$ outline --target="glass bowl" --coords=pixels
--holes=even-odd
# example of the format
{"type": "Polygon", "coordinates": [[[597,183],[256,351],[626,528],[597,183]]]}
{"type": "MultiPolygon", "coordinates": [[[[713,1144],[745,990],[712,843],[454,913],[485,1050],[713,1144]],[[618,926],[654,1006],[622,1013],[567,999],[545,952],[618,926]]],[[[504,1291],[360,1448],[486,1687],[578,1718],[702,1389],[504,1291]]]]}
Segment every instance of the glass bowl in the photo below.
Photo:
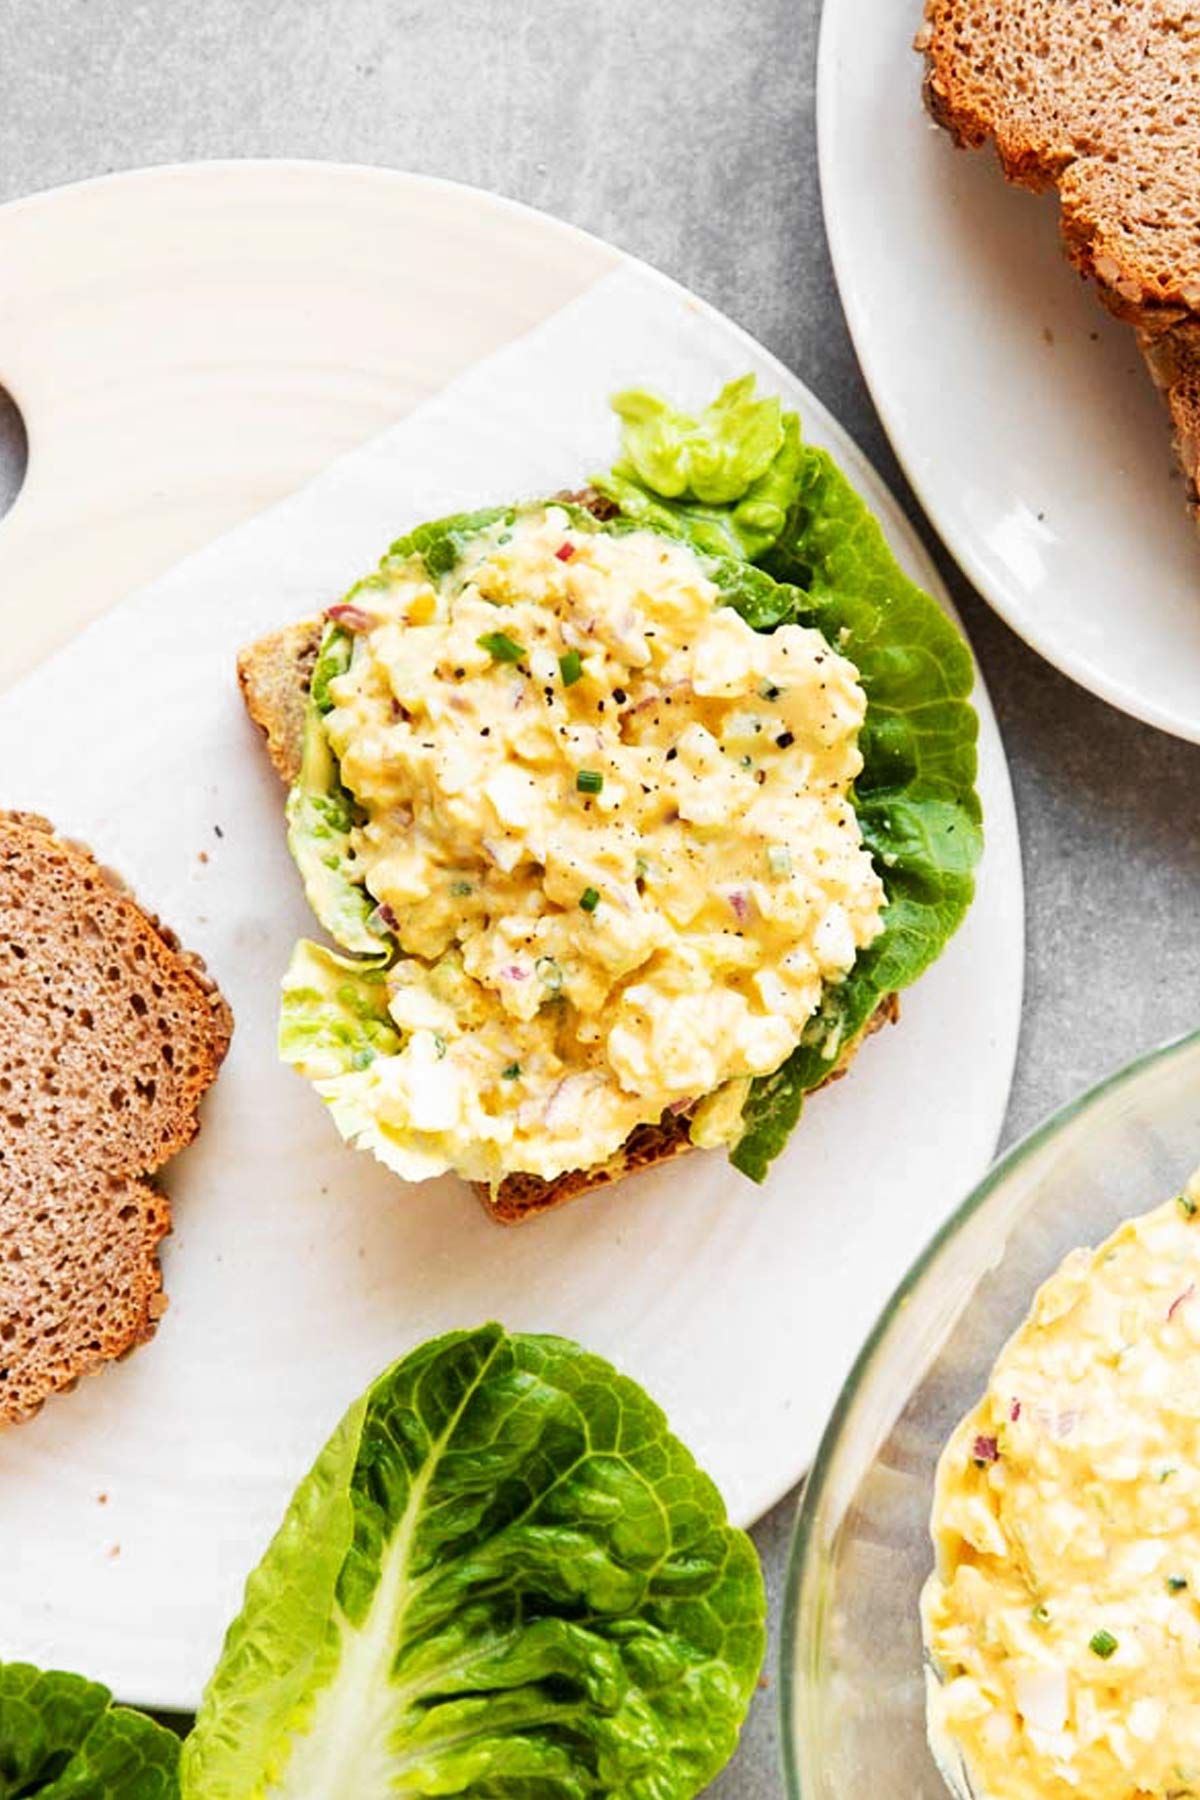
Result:
{"type": "Polygon", "coordinates": [[[863,1793],[914,1800],[946,1800],[947,1790],[926,1744],[924,1668],[917,1600],[933,1561],[928,1525],[937,1458],[953,1427],[981,1395],[998,1351],[1027,1314],[1036,1289],[1073,1246],[1099,1243],[1122,1220],[1168,1200],[1200,1162],[1200,1032],[1139,1059],[1055,1115],[1001,1160],[922,1253],[884,1311],[851,1372],[821,1442],[798,1512],[785,1597],[782,1639],[783,1746],[788,1788],[794,1800],[858,1800],[863,1793]]]}

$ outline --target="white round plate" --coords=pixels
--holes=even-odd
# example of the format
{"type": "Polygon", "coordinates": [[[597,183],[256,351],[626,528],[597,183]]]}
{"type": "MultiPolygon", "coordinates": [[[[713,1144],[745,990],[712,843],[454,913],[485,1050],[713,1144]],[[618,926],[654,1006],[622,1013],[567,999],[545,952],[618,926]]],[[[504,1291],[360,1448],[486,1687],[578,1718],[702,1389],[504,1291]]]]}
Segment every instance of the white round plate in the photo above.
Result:
{"type": "MultiPolygon", "coordinates": [[[[1016,1048],[1023,960],[1021,867],[1007,769],[987,694],[977,690],[988,848],[970,921],[904,1005],[903,1023],[869,1043],[846,1080],[816,1099],[764,1189],[742,1182],[720,1154],[694,1155],[507,1232],[492,1225],[464,1186],[448,1178],[410,1190],[340,1142],[310,1091],[274,1061],[276,982],[300,905],[279,832],[279,793],[229,688],[232,785],[263,820],[253,843],[205,838],[211,852],[152,896],[220,977],[238,1018],[233,1051],[208,1102],[201,1139],[166,1171],[177,1223],[163,1260],[171,1307],[154,1343],[0,1439],[0,1541],[9,1547],[0,1588],[0,1654],[81,1669],[141,1703],[193,1706],[243,1586],[296,1481],[346,1405],[389,1360],[433,1333],[493,1316],[515,1328],[560,1331],[615,1359],[660,1401],[743,1523],[756,1518],[802,1474],[859,1341],[916,1250],[984,1170],[999,1136],[1016,1048]]],[[[725,319],[613,250],[548,219],[481,193],[379,170],[302,164],[227,164],[156,170],[58,191],[0,210],[0,292],[6,325],[0,375],[26,414],[30,479],[0,534],[5,653],[46,680],[74,657],[75,680],[110,621],[44,660],[88,615],[278,497],[570,302],[606,306],[614,270],[697,342],[704,386],[751,365],[801,411],[807,436],[833,449],[915,577],[939,593],[935,569],[876,475],[813,396],[725,319]]],[[[121,792],[72,826],[136,880],[168,826],[121,792]]],[[[123,755],[119,707],[111,741],[90,749],[118,770],[123,755]]],[[[0,705],[0,732],[22,702],[17,688],[0,705]]],[[[21,784],[10,765],[2,800],[21,804],[21,784]]]]}
{"type": "Polygon", "coordinates": [[[1068,263],[1060,243],[1056,201],[1008,186],[991,151],[964,153],[927,117],[921,99],[922,60],[911,47],[921,20],[921,0],[825,0],[818,66],[818,137],[825,220],[840,293],[867,382],[900,462],[940,535],[980,592],[1027,643],[1069,676],[1122,710],[1184,738],[1200,741],[1200,538],[1189,516],[1171,448],[1169,420],[1128,327],[1114,320],[1068,263]]]}

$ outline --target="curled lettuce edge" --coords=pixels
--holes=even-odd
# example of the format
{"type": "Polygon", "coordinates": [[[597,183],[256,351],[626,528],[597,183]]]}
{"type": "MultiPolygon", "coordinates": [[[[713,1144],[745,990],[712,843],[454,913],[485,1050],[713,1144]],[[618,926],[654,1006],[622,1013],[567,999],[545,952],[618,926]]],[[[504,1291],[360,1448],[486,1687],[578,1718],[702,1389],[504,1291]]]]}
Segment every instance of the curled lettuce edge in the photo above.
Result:
{"type": "Polygon", "coordinates": [[[294,1495],[281,1526],[252,1575],[182,1755],[183,1800],[295,1800],[317,1794],[493,1796],[504,1791],[572,1800],[600,1792],[621,1800],[690,1800],[732,1754],[765,1651],[765,1591],[753,1543],[728,1524],[720,1495],[641,1389],[602,1360],[563,1338],[511,1334],[492,1324],[434,1339],[396,1362],[350,1409],[294,1495]]]}
{"type": "Polygon", "coordinates": [[[24,1663],[0,1663],[0,1794],[48,1800],[178,1800],[180,1739],[141,1712],[114,1704],[110,1691],[101,1684],[67,1672],[45,1671],[24,1663]]]}
{"type": "MultiPolygon", "coordinates": [[[[976,780],[978,720],[969,700],[975,677],[970,651],[952,620],[901,570],[875,517],[826,451],[803,444],[798,415],[775,410],[756,414],[752,377],[730,385],[698,422],[651,396],[624,394],[616,401],[626,425],[623,452],[611,470],[593,478],[593,488],[619,508],[618,517],[604,521],[568,499],[489,508],[422,525],[393,544],[377,571],[351,590],[351,597],[388,582],[393,568],[417,554],[435,580],[455,567],[472,538],[523,511],[561,504],[579,529],[617,533],[647,527],[695,549],[723,596],[757,631],[791,622],[813,627],[854,664],[868,701],[853,805],[887,898],[881,935],[858,958],[843,982],[829,983],[800,1043],[778,1070],[752,1081],[730,1159],[741,1172],[760,1183],[798,1121],[805,1096],[843,1067],[885,997],[911,984],[939,955],[969,910],[983,839],[976,780]],[[747,485],[738,498],[716,505],[691,490],[699,438],[716,491],[732,492],[740,445],[721,458],[722,401],[743,432],[747,485]],[[650,488],[642,471],[664,468],[671,495],[650,488]],[[655,430],[671,441],[657,448],[655,430]]],[[[341,781],[321,723],[322,701],[315,678],[307,725],[324,743],[338,790],[341,781]]],[[[347,950],[378,950],[378,939],[335,931],[328,911],[320,920],[347,950]]]]}

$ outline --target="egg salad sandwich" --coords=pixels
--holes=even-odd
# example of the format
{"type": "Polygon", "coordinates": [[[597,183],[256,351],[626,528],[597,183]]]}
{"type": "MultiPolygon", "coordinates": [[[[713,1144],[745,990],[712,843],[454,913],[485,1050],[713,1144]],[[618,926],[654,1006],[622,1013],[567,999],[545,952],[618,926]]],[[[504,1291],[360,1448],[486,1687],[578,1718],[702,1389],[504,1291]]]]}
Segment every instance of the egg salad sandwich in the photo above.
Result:
{"type": "Polygon", "coordinates": [[[509,1223],[689,1148],[725,1146],[737,1169],[759,1181],[797,1122],[805,1095],[841,1072],[866,1034],[895,1013],[895,995],[936,957],[968,909],[981,842],[970,653],[950,620],[899,570],[876,522],[825,451],[803,444],[799,420],[745,377],[694,419],[648,393],[616,396],[624,433],[619,461],[584,493],[495,507],[417,527],[321,619],[294,625],[244,651],[238,667],[246,704],[288,784],[288,839],[314,913],[335,947],[301,941],[284,978],[280,1054],[313,1082],[343,1136],[413,1182],[453,1169],[475,1185],[492,1216],[509,1223]]]}

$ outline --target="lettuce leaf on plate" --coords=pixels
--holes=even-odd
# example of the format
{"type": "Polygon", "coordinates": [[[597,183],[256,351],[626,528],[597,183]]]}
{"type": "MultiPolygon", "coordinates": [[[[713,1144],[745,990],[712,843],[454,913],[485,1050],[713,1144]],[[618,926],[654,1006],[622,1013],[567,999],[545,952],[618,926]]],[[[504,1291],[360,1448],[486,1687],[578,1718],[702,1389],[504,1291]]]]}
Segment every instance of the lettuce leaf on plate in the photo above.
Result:
{"type": "Polygon", "coordinates": [[[392,1054],[400,1048],[401,1038],[388,1013],[386,975],[378,963],[341,955],[306,939],[297,943],[283,981],[278,1043],[281,1060],[300,1069],[311,1081],[323,1080],[365,1068],[378,1056],[392,1054]]]}
{"type": "Polygon", "coordinates": [[[708,555],[753,560],[765,553],[782,532],[795,491],[803,452],[798,415],[783,413],[778,398],[755,399],[753,375],[731,382],[697,421],[654,395],[630,391],[616,396],[612,404],[624,422],[621,457],[609,472],[595,478],[595,487],[621,508],[622,516],[639,524],[683,537],[708,555]]]}
{"type": "MultiPolygon", "coordinates": [[[[770,469],[783,510],[778,529],[765,541],[714,530],[712,516],[680,494],[674,466],[696,423],[659,401],[622,396],[617,404],[626,422],[622,460],[595,484],[631,514],[720,558],[712,573],[731,604],[758,630],[790,621],[817,628],[857,666],[869,706],[859,742],[864,762],[853,799],[859,822],[888,896],[883,932],[840,984],[829,984],[802,1043],[780,1069],[753,1082],[743,1113],[744,1131],[730,1158],[746,1175],[761,1181],[799,1118],[805,1094],[828,1078],[885,996],[912,983],[941,952],[969,908],[982,844],[981,809],[975,786],[978,720],[968,700],[975,676],[970,652],[952,621],[899,567],[877,521],[826,451],[801,444],[797,415],[780,415],[783,438],[770,469]],[[731,583],[728,567],[738,541],[755,574],[785,585],[781,588],[731,583]]],[[[737,414],[727,424],[715,408],[705,415],[711,434],[730,433],[729,471],[736,470],[737,414]]],[[[731,522],[754,490],[748,486],[740,503],[731,481],[725,511],[731,522]]],[[[754,382],[735,384],[739,406],[747,405],[754,382]]]]}
{"type": "Polygon", "coordinates": [[[381,938],[369,922],[375,910],[373,899],[354,875],[350,841],[356,815],[355,800],[341,783],[339,765],[326,736],[323,719],[332,707],[329,683],[348,668],[353,647],[350,635],[333,624],[326,626],[314,667],[304,729],[301,766],[286,803],[287,843],[302,877],[308,902],[321,925],[347,950],[372,957],[381,951],[381,938]]]}
{"type": "Polygon", "coordinates": [[[165,1800],[177,1798],[180,1739],[142,1714],[113,1704],[109,1689],[74,1674],[42,1671],[22,1663],[0,1664],[0,1800],[165,1800]]]}
{"type": "Polygon", "coordinates": [[[306,1800],[335,1795],[374,1800],[397,1794],[550,1800],[687,1800],[728,1760],[763,1660],[765,1598],[752,1543],[727,1525],[721,1498],[642,1391],[600,1359],[559,1338],[513,1335],[494,1324],[433,1340],[391,1367],[350,1410],[296,1493],[281,1528],[252,1576],[183,1754],[182,1789],[188,1800],[306,1800]]]}

